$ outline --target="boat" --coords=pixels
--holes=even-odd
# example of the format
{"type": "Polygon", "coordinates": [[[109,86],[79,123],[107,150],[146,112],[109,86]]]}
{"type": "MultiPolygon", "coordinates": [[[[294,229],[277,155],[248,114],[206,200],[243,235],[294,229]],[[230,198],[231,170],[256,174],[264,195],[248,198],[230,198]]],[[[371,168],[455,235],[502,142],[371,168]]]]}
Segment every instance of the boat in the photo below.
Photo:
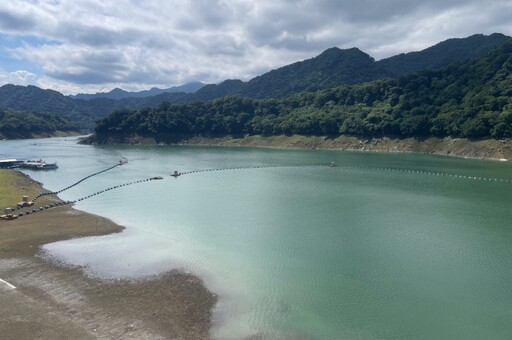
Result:
{"type": "Polygon", "coordinates": [[[36,170],[46,170],[57,169],[58,167],[56,162],[52,163],[47,163],[44,161],[40,159],[40,160],[33,161],[29,160],[22,163],[20,165],[21,168],[36,170]]]}

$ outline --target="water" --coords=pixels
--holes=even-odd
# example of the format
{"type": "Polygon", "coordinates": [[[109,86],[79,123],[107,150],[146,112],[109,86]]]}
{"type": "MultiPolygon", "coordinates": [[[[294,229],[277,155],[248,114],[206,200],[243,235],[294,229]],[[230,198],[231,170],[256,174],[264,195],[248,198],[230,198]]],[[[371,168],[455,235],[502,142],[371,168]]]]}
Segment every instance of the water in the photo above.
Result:
{"type": "Polygon", "coordinates": [[[51,255],[71,263],[87,266],[88,274],[103,277],[144,277],[174,268],[182,268],[202,277],[209,288],[221,297],[215,312],[214,338],[236,339],[252,335],[273,339],[507,339],[512,337],[512,210],[512,165],[508,163],[408,154],[350,153],[345,152],[163,146],[79,146],[74,139],[45,139],[33,141],[0,141],[0,158],[40,158],[60,164],[58,171],[26,172],[52,190],[59,190],[88,175],[113,165],[124,155],[129,163],[88,180],[60,195],[63,199],[73,200],[111,186],[160,175],[164,180],[141,183],[106,192],[75,204],[76,208],[107,217],[128,228],[120,234],[54,243],[43,247],[51,255]],[[184,175],[176,179],[169,176],[173,170],[185,171],[255,166],[275,167],[205,172],[184,175]],[[318,166],[336,162],[337,167],[318,166]]]}

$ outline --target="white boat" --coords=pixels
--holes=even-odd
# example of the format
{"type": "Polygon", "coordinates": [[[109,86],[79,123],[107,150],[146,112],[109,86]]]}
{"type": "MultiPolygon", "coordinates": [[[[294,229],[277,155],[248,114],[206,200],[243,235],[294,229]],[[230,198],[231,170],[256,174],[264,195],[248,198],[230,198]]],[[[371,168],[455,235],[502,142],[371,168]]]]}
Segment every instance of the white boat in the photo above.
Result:
{"type": "Polygon", "coordinates": [[[46,170],[57,169],[58,167],[56,162],[52,163],[46,163],[46,162],[42,160],[39,160],[35,161],[27,161],[23,162],[20,166],[22,168],[36,170],[46,170]]]}

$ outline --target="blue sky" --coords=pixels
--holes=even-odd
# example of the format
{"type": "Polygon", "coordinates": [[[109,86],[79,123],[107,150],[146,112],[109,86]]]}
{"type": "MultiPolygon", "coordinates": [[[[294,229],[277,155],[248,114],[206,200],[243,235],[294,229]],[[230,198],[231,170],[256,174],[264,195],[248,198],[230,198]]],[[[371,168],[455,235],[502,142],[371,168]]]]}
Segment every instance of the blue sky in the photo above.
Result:
{"type": "Polygon", "coordinates": [[[18,0],[3,3],[0,9],[0,85],[11,83],[22,85],[31,84],[69,94],[108,91],[116,87],[128,90],[141,90],[153,87],[167,87],[193,81],[216,83],[226,79],[239,79],[246,80],[275,68],[316,56],[326,49],[335,46],[342,48],[359,47],[377,60],[400,53],[422,49],[449,38],[463,38],[477,33],[490,34],[496,32],[512,35],[512,2],[508,0],[435,0],[418,2],[407,0],[293,0],[150,0],[144,1],[122,0],[113,1],[93,0],[18,0]]]}
{"type": "Polygon", "coordinates": [[[17,48],[20,48],[25,45],[32,46],[40,46],[44,44],[49,44],[53,43],[42,38],[33,36],[21,36],[3,35],[0,35],[0,64],[3,70],[8,72],[12,72],[20,70],[24,70],[30,72],[39,74],[43,74],[42,68],[37,64],[24,59],[13,56],[10,51],[17,48]]]}

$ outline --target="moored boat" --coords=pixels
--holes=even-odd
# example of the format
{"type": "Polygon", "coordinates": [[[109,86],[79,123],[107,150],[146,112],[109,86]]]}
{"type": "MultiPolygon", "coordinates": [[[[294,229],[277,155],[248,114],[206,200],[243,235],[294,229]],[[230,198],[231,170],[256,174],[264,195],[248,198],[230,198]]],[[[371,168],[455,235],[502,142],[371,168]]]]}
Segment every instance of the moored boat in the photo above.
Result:
{"type": "Polygon", "coordinates": [[[58,167],[56,162],[52,163],[46,163],[46,162],[42,160],[39,160],[35,161],[27,161],[23,162],[20,166],[22,168],[36,170],[46,170],[57,169],[58,167]]]}

